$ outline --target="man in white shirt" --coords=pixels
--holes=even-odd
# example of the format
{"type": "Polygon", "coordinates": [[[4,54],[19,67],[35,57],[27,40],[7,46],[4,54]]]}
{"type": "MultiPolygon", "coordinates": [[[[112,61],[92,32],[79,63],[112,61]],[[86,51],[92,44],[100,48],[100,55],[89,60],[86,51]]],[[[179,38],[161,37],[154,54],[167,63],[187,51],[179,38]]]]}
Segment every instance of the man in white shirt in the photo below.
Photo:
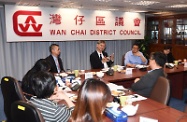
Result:
{"type": "Polygon", "coordinates": [[[106,45],[105,41],[101,40],[100,40],[97,42],[96,49],[90,56],[90,61],[92,69],[100,69],[104,68],[111,67],[111,66],[114,62],[114,54],[113,54],[108,57],[108,54],[105,52],[104,52],[106,45]]]}

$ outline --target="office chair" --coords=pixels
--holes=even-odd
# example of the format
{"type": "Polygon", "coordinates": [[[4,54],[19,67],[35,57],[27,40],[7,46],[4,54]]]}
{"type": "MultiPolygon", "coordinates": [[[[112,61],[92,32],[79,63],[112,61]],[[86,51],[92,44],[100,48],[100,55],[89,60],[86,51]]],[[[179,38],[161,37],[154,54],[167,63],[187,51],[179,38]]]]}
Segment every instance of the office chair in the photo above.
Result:
{"type": "Polygon", "coordinates": [[[152,90],[151,94],[149,98],[150,98],[156,101],[164,104],[167,105],[169,99],[170,93],[170,84],[168,79],[164,77],[159,77],[154,86],[152,90]]]}
{"type": "Polygon", "coordinates": [[[125,55],[126,53],[122,55],[121,65],[124,66],[125,66],[124,62],[125,58],[125,55]]]}
{"type": "Polygon", "coordinates": [[[186,104],[184,111],[184,113],[187,113],[187,106],[186,104]]]}
{"type": "Polygon", "coordinates": [[[27,101],[26,100],[24,96],[17,80],[11,77],[7,76],[6,76],[2,78],[1,81],[1,88],[4,99],[4,111],[7,118],[7,122],[12,122],[11,117],[11,104],[16,101],[19,100],[27,101]]]}
{"type": "Polygon", "coordinates": [[[13,122],[45,122],[45,121],[39,110],[31,103],[24,101],[20,101],[22,100],[18,101],[17,101],[12,104],[11,109],[11,115],[13,122]]]}

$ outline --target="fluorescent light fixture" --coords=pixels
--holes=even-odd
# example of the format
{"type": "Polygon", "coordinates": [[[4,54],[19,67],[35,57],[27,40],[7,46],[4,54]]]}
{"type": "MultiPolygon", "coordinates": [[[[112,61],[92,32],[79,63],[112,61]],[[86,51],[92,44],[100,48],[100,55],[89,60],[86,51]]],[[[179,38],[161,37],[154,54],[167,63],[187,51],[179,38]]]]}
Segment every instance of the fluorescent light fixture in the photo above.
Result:
{"type": "Polygon", "coordinates": [[[146,6],[147,6],[151,5],[156,4],[161,2],[153,1],[141,1],[137,2],[131,3],[133,5],[146,6]]]}
{"type": "Polygon", "coordinates": [[[130,3],[132,1],[127,0],[124,0],[125,3],[130,3]]]}
{"type": "Polygon", "coordinates": [[[94,0],[92,1],[101,2],[110,2],[112,0],[94,0]]]}
{"type": "Polygon", "coordinates": [[[120,9],[104,9],[102,10],[111,11],[118,11],[120,9]]]}
{"type": "Polygon", "coordinates": [[[187,8],[187,4],[174,4],[176,5],[166,6],[166,8],[187,8]]]}

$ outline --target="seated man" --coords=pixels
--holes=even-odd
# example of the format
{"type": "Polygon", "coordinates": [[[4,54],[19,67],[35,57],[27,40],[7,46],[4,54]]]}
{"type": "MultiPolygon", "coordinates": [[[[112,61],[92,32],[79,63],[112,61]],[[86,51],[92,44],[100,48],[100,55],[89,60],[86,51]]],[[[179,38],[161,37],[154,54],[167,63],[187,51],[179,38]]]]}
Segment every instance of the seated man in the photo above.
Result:
{"type": "Polygon", "coordinates": [[[134,81],[134,82],[131,87],[132,91],[133,91],[143,96],[148,97],[149,97],[153,87],[155,84],[155,83],[160,76],[165,76],[165,74],[163,70],[164,64],[165,66],[166,59],[165,55],[163,53],[159,52],[155,52],[150,55],[149,63],[150,67],[153,70],[149,71],[148,72],[148,73],[140,78],[136,78],[134,81]]]}
{"type": "Polygon", "coordinates": [[[45,59],[49,62],[50,66],[50,69],[51,67],[50,72],[54,73],[58,73],[63,72],[65,71],[63,67],[62,59],[58,56],[60,56],[60,50],[59,45],[55,44],[52,44],[49,48],[49,50],[51,54],[52,55],[50,55],[45,59]]]}
{"type": "Polygon", "coordinates": [[[111,67],[111,66],[113,63],[114,58],[114,54],[113,54],[108,57],[108,54],[105,52],[104,52],[106,44],[105,45],[105,41],[100,41],[102,40],[98,41],[96,47],[96,51],[93,52],[90,56],[90,61],[92,69],[100,69],[104,68],[111,67]]]}
{"type": "Polygon", "coordinates": [[[133,43],[132,50],[127,52],[125,55],[124,65],[130,67],[136,67],[136,65],[140,64],[145,65],[143,64],[147,64],[147,60],[139,50],[139,45],[135,43],[134,45],[133,43]]]}

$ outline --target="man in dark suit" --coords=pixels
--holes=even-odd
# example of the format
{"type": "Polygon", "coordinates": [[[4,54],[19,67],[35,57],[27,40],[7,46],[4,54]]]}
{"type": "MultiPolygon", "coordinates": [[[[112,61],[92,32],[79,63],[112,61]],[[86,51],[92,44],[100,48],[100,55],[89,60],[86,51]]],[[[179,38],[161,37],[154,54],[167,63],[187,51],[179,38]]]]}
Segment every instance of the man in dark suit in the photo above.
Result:
{"type": "Polygon", "coordinates": [[[113,54],[108,57],[108,54],[105,52],[104,52],[106,44],[105,41],[100,40],[100,41],[97,42],[96,49],[90,56],[90,61],[92,69],[98,69],[110,67],[113,63],[114,59],[114,54],[113,54]]]}
{"type": "Polygon", "coordinates": [[[148,72],[148,73],[140,78],[136,78],[134,81],[134,82],[131,87],[132,90],[137,93],[143,96],[148,97],[149,97],[153,87],[155,84],[157,80],[160,76],[164,76],[165,78],[165,72],[164,74],[163,68],[165,64],[166,60],[166,58],[164,54],[160,52],[155,52],[150,55],[149,63],[150,67],[153,70],[149,71],[148,72]]]}
{"type": "Polygon", "coordinates": [[[55,44],[52,44],[49,48],[49,50],[51,54],[52,55],[49,55],[46,59],[49,63],[51,68],[50,71],[50,72],[55,73],[65,72],[64,71],[63,64],[61,58],[59,57],[60,55],[60,50],[59,45],[55,44]]]}

